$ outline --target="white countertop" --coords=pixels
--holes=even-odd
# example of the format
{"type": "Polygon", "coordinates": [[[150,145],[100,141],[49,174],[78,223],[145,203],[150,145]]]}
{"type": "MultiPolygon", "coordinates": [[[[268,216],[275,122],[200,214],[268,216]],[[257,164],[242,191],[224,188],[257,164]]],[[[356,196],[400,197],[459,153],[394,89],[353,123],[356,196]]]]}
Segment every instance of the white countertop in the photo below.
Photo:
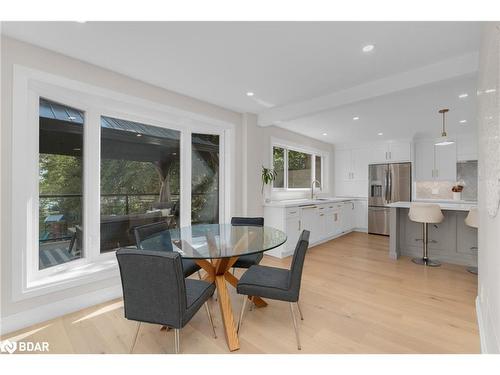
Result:
{"type": "Polygon", "coordinates": [[[309,199],[305,198],[301,199],[291,199],[275,201],[268,202],[263,205],[266,207],[295,207],[304,205],[336,203],[340,202],[356,200],[365,200],[368,198],[356,197],[328,197],[330,198],[309,199]]]}
{"type": "MultiPolygon", "coordinates": [[[[428,201],[418,200],[413,203],[431,203],[438,204],[442,210],[459,211],[468,211],[472,208],[476,207],[478,205],[475,203],[464,203],[459,201],[455,203],[456,202],[450,201],[428,201]]],[[[410,208],[411,202],[403,201],[388,204],[388,207],[403,208],[410,208]]]]}

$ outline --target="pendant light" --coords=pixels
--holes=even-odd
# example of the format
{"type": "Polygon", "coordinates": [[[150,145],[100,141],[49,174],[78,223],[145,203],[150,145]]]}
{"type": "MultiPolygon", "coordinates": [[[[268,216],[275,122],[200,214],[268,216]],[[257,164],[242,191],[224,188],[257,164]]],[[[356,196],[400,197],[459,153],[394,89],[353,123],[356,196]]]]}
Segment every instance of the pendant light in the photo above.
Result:
{"type": "Polygon", "coordinates": [[[445,128],[445,114],[450,110],[448,109],[442,109],[438,111],[442,116],[443,120],[442,121],[442,129],[441,138],[434,144],[437,146],[444,146],[449,145],[454,143],[454,141],[450,140],[447,135],[445,128]]]}

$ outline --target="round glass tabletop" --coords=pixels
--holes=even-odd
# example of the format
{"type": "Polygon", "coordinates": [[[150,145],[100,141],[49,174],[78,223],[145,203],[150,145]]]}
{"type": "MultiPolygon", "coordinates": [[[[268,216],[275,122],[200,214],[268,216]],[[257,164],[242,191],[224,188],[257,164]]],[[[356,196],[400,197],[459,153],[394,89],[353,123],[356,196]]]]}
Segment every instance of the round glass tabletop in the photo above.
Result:
{"type": "Polygon", "coordinates": [[[156,233],[141,241],[141,248],[147,250],[170,251],[176,251],[180,253],[183,258],[200,259],[208,259],[225,258],[263,252],[277,247],[285,243],[287,238],[285,233],[272,227],[244,226],[236,226],[229,224],[201,224],[188,227],[171,229],[156,233]]]}

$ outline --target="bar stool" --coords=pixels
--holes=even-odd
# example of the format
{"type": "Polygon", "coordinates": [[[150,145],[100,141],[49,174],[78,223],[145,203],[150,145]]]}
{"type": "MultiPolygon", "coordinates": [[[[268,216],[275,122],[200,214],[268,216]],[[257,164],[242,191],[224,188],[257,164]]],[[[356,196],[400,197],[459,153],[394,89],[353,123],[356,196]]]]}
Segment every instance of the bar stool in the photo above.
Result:
{"type": "MultiPolygon", "coordinates": [[[[465,221],[465,224],[469,226],[474,228],[478,228],[478,212],[477,208],[471,208],[467,216],[464,221],[465,221]]],[[[477,266],[473,266],[471,267],[467,267],[466,270],[471,273],[477,275],[478,273],[478,268],[477,266]]],[[[476,250],[477,252],[478,248],[476,247],[472,247],[471,250],[476,250]]]]}
{"type": "Polygon", "coordinates": [[[439,262],[430,260],[428,256],[428,224],[441,223],[444,218],[439,205],[433,204],[411,203],[410,210],[408,216],[411,221],[422,223],[423,231],[423,258],[413,258],[412,262],[420,265],[424,265],[433,267],[437,267],[441,265],[439,262]]]}

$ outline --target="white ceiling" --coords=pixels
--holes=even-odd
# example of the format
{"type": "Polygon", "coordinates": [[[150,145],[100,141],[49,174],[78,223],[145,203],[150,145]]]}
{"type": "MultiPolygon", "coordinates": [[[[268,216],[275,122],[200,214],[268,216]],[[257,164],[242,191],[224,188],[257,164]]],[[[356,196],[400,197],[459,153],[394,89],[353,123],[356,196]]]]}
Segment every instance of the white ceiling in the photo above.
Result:
{"type": "Polygon", "coordinates": [[[441,132],[442,117],[437,111],[442,108],[451,109],[446,116],[446,127],[450,136],[474,132],[476,128],[476,74],[471,74],[458,78],[434,83],[355,103],[319,113],[281,124],[281,126],[298,133],[310,136],[331,143],[346,143],[362,141],[405,139],[410,139],[414,137],[439,137],[441,132]],[[468,93],[468,97],[461,100],[458,96],[464,93],[468,93]],[[466,124],[460,124],[459,120],[467,120],[466,124]],[[360,117],[356,122],[352,119],[356,116],[360,117]],[[327,136],[322,135],[327,132],[327,136]],[[380,131],[383,135],[379,136],[380,131]]]}
{"type": "MultiPolygon", "coordinates": [[[[3,22],[2,32],[12,37],[62,53],[158,86],[241,112],[261,113],[379,79],[478,51],[481,23],[475,22],[86,22],[3,22]],[[377,47],[373,53],[365,54],[360,49],[371,42],[377,47]],[[252,99],[246,96],[247,90],[256,93],[252,99]]],[[[355,138],[374,139],[373,133],[381,131],[389,138],[412,136],[416,129],[422,130],[430,124],[440,126],[436,112],[442,103],[451,103],[450,124],[459,113],[472,121],[475,111],[472,101],[453,102],[458,91],[468,90],[471,95],[474,90],[474,79],[470,75],[452,80],[346,105],[304,118],[299,118],[278,125],[329,142],[351,141],[355,138]],[[349,119],[358,114],[362,119],[354,125],[349,119]],[[330,134],[326,138],[321,135],[325,130],[330,134]]]]}

